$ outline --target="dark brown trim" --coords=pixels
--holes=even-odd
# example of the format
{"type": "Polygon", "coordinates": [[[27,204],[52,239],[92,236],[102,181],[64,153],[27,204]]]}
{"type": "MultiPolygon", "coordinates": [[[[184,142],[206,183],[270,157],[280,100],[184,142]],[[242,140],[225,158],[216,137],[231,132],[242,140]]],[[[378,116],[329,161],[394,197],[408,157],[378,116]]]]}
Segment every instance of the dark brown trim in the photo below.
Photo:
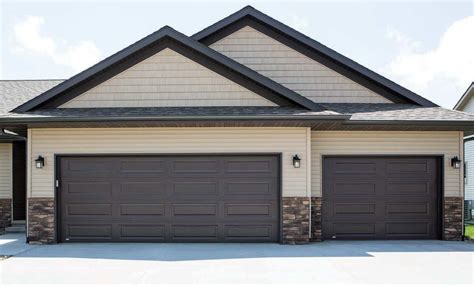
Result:
{"type": "MultiPolygon", "coordinates": [[[[437,178],[438,182],[437,199],[437,204],[438,218],[437,231],[436,229],[438,239],[442,239],[443,235],[444,223],[444,192],[445,194],[444,186],[445,174],[444,169],[445,167],[444,162],[445,154],[424,154],[420,155],[414,154],[400,154],[402,155],[394,154],[332,154],[330,155],[321,155],[321,183],[324,177],[324,170],[323,165],[326,158],[358,157],[362,158],[367,157],[392,157],[396,158],[413,157],[425,157],[436,158],[437,164],[437,178]]],[[[324,196],[323,190],[321,188],[321,198],[325,197],[324,196]]],[[[321,218],[324,212],[321,209],[321,218]]],[[[324,202],[321,208],[324,209],[324,202]]],[[[323,183],[320,185],[323,186],[323,183]]]]}
{"type": "MultiPolygon", "coordinates": [[[[235,152],[223,153],[140,153],[136,154],[132,153],[110,153],[102,154],[98,153],[86,154],[73,153],[69,154],[54,154],[54,179],[61,182],[60,163],[61,158],[70,157],[114,157],[118,156],[125,157],[136,157],[159,156],[173,157],[174,156],[207,156],[205,155],[214,156],[276,156],[279,163],[279,168],[278,172],[279,176],[278,184],[279,198],[279,230],[278,229],[279,237],[279,243],[282,243],[282,221],[283,217],[282,210],[282,200],[283,196],[282,183],[283,172],[282,161],[282,152],[270,152],[266,153],[258,152],[254,153],[250,152],[242,153],[235,152]]],[[[59,243],[62,241],[61,236],[61,226],[60,221],[61,213],[60,188],[61,184],[60,182],[59,187],[54,186],[55,216],[55,243],[59,243]]]]}
{"type": "Polygon", "coordinates": [[[195,34],[191,37],[209,45],[237,30],[245,25],[250,25],[254,28],[308,56],[335,70],[379,94],[395,102],[408,102],[417,104],[423,106],[438,106],[430,101],[393,82],[314,40],[282,23],[257,10],[250,6],[247,6],[242,9],[195,34]]]}

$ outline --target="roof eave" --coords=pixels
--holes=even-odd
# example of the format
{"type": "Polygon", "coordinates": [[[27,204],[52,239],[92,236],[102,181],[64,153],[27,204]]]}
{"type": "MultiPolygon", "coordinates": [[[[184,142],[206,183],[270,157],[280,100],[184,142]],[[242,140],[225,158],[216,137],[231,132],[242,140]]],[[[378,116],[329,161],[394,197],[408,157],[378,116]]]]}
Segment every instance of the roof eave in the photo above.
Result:
{"type": "Polygon", "coordinates": [[[128,121],[191,121],[198,120],[202,121],[237,120],[320,120],[343,121],[349,120],[351,116],[349,115],[279,115],[257,116],[241,116],[238,115],[234,116],[169,116],[137,117],[89,117],[85,118],[79,117],[34,117],[12,118],[14,117],[6,118],[0,118],[0,124],[20,124],[50,122],[108,122],[115,121],[113,122],[128,121]]]}

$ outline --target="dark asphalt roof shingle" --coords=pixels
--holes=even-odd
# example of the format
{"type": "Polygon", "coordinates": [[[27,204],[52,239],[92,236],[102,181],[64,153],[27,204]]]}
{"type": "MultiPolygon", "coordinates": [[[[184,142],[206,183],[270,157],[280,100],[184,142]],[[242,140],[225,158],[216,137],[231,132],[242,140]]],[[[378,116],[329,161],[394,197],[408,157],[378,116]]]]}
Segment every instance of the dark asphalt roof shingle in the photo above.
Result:
{"type": "Polygon", "coordinates": [[[341,115],[328,110],[324,111],[309,111],[305,109],[296,107],[262,107],[254,106],[225,106],[223,107],[151,107],[129,108],[69,108],[45,109],[23,113],[10,113],[0,117],[19,118],[51,118],[55,117],[66,118],[116,118],[118,117],[128,118],[179,117],[207,117],[262,116],[314,116],[341,115]]]}

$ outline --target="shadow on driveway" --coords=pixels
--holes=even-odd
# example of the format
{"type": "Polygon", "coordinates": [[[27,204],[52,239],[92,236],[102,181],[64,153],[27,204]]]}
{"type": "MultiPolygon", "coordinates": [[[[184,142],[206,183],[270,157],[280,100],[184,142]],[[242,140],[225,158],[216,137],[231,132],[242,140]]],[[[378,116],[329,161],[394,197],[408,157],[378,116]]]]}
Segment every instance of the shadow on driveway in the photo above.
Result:
{"type": "Polygon", "coordinates": [[[372,257],[372,253],[395,253],[438,252],[474,252],[474,244],[462,242],[452,242],[432,240],[376,241],[328,241],[306,245],[257,244],[253,243],[246,244],[188,243],[175,244],[163,243],[75,243],[35,246],[26,244],[23,235],[0,236],[0,255],[12,255],[18,257],[43,258],[75,258],[98,259],[131,260],[172,261],[214,260],[252,258],[288,258],[341,257],[372,257]]]}

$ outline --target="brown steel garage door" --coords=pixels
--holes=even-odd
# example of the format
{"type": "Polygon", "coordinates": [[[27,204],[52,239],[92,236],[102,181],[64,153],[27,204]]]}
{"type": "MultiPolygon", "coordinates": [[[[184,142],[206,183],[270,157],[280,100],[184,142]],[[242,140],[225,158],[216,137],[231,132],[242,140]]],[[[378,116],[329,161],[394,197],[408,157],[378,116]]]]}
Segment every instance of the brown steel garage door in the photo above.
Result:
{"type": "Polygon", "coordinates": [[[323,164],[323,202],[322,206],[323,234],[323,239],[438,239],[438,227],[439,211],[438,207],[439,165],[437,158],[431,157],[325,157],[323,164]]]}
{"type": "Polygon", "coordinates": [[[69,157],[60,157],[60,241],[167,242],[277,242],[279,237],[279,157],[270,155],[232,156],[204,156],[138,156],[102,157],[93,156],[69,157]]]}

